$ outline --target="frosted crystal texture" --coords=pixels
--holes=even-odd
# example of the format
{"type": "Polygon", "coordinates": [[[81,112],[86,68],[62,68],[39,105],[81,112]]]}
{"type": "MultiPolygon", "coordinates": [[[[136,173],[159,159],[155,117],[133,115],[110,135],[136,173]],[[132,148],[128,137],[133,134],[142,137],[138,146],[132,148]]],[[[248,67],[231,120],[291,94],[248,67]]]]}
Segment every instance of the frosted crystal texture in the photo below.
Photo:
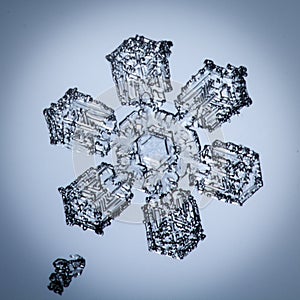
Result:
{"type": "Polygon", "coordinates": [[[44,110],[44,114],[50,134],[50,144],[62,144],[69,148],[71,148],[76,142],[76,149],[86,151],[90,154],[97,154],[103,156],[107,154],[110,149],[110,143],[112,134],[116,132],[116,119],[113,110],[101,102],[94,99],[90,96],[77,91],[77,88],[73,88],[68,90],[62,98],[56,103],[51,103],[51,107],[44,110]]]}
{"type": "Polygon", "coordinates": [[[113,78],[116,85],[118,97],[123,105],[148,105],[152,107],[159,107],[165,100],[165,93],[172,90],[170,79],[170,75],[168,58],[171,53],[170,49],[173,43],[169,41],[154,41],[142,36],[137,35],[124,41],[119,47],[106,57],[111,64],[113,78]]]}
{"type": "Polygon", "coordinates": [[[56,259],[53,263],[55,269],[53,274],[52,272],[49,278],[50,282],[48,286],[48,289],[53,291],[58,294],[62,295],[64,288],[68,287],[73,279],[82,274],[84,268],[86,263],[84,258],[77,254],[75,255],[70,255],[70,260],[60,258],[56,259]]]}
{"type": "MultiPolygon", "coordinates": [[[[263,185],[258,154],[246,147],[217,141],[201,150],[199,139],[200,128],[212,131],[219,127],[242,109],[252,103],[246,88],[247,68],[229,65],[225,68],[216,65],[210,60],[206,60],[202,69],[188,81],[174,101],[176,115],[161,108],[166,99],[166,93],[172,90],[168,60],[171,53],[172,41],[155,41],[137,35],[126,40],[114,51],[105,57],[110,63],[118,97],[122,105],[132,106],[118,110],[118,116],[124,116],[117,123],[113,110],[90,96],[78,92],[76,88],[68,90],[60,100],[43,111],[50,131],[50,143],[60,144],[104,157],[111,150],[111,155],[105,159],[113,159],[115,166],[102,162],[98,167],[88,169],[67,187],[59,189],[63,199],[67,224],[93,230],[98,234],[103,234],[104,228],[110,224],[112,219],[120,215],[130,204],[133,196],[132,191],[136,191],[136,198],[140,197],[141,191],[145,193],[143,199],[146,203],[143,207],[149,250],[180,259],[186,256],[204,237],[197,205],[190,192],[181,189],[189,187],[193,192],[197,189],[201,193],[226,202],[242,204],[263,185]]],[[[170,102],[165,107],[173,106],[170,102]]]]}
{"type": "Polygon", "coordinates": [[[181,117],[186,119],[191,125],[212,131],[228,121],[234,114],[238,114],[243,107],[251,105],[252,101],[248,95],[245,78],[247,75],[247,70],[244,66],[236,67],[229,64],[224,68],[216,65],[210,60],[205,60],[203,68],[195,75],[190,79],[182,89],[180,94],[175,101],[175,104],[181,117]]]}
{"type": "Polygon", "coordinates": [[[262,175],[260,166],[259,155],[255,152],[246,147],[228,142],[227,143],[217,140],[211,145],[206,145],[201,154],[203,163],[207,164],[210,168],[205,177],[196,182],[198,189],[207,195],[212,196],[222,201],[241,205],[261,187],[263,186],[262,175]]]}
{"type": "Polygon", "coordinates": [[[143,206],[144,220],[149,251],[153,251],[163,255],[167,255],[174,258],[181,259],[188,255],[192,250],[196,248],[199,241],[204,239],[205,237],[200,221],[200,217],[197,205],[195,199],[191,196],[190,192],[179,189],[169,194],[162,197],[157,195],[149,197],[147,200],[147,204],[143,206]]]}
{"type": "Polygon", "coordinates": [[[65,188],[61,187],[59,189],[63,199],[66,221],[67,225],[77,225],[83,228],[84,230],[89,229],[93,230],[98,234],[103,234],[103,229],[110,224],[112,219],[120,215],[122,211],[127,208],[133,196],[129,182],[129,178],[126,180],[124,176],[122,178],[116,174],[112,165],[106,163],[102,163],[96,168],[91,167],[81,175],[73,182],[65,188]]]}
{"type": "Polygon", "coordinates": [[[150,194],[166,194],[176,188],[178,180],[187,171],[188,165],[193,164],[200,160],[200,144],[195,131],[187,129],[176,119],[174,115],[165,111],[158,110],[154,111],[147,107],[138,111],[134,111],[119,124],[119,131],[118,136],[114,141],[114,147],[117,159],[118,172],[131,174],[134,181],[134,187],[150,194]]]}

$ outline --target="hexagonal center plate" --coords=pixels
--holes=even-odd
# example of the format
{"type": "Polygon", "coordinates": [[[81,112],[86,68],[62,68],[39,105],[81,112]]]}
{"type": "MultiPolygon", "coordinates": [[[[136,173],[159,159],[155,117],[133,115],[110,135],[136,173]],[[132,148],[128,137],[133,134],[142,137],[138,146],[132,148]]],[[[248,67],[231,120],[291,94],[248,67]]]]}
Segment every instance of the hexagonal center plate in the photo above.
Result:
{"type": "Polygon", "coordinates": [[[164,137],[157,136],[157,135],[148,134],[142,136],[136,141],[140,163],[144,165],[149,169],[157,169],[169,159],[173,152],[172,144],[170,140],[164,137]]]}

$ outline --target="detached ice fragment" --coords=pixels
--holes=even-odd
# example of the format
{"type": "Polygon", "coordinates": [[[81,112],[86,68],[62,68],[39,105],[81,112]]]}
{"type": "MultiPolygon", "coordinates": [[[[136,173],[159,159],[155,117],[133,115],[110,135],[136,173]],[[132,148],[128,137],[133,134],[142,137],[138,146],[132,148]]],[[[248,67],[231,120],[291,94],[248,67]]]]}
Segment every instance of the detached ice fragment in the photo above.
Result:
{"type": "Polygon", "coordinates": [[[116,132],[116,119],[113,110],[101,102],[94,99],[90,96],[77,91],[77,88],[73,88],[68,90],[62,98],[56,103],[51,103],[51,106],[43,111],[48,127],[50,135],[50,144],[61,144],[71,149],[75,144],[78,151],[86,151],[90,154],[98,154],[102,156],[106,155],[109,151],[111,147],[110,143],[112,134],[116,132]]]}
{"type": "Polygon", "coordinates": [[[137,35],[126,40],[115,50],[105,58],[111,63],[112,75],[117,89],[117,93],[122,105],[147,105],[155,108],[160,106],[165,100],[165,93],[172,90],[170,79],[170,74],[168,58],[171,53],[170,49],[173,44],[169,41],[154,41],[141,36],[137,35]]]}
{"type": "Polygon", "coordinates": [[[228,142],[227,143],[217,140],[211,145],[205,145],[201,155],[201,159],[203,163],[209,166],[209,170],[206,176],[195,182],[198,189],[208,196],[212,196],[222,201],[241,205],[259,189],[263,184],[259,158],[259,154],[246,147],[228,142]]]}
{"type": "Polygon", "coordinates": [[[60,258],[56,259],[53,263],[55,269],[53,274],[52,272],[49,278],[50,282],[48,286],[48,289],[53,291],[58,294],[62,295],[64,288],[68,287],[74,277],[75,278],[82,274],[84,268],[86,263],[84,258],[77,254],[75,255],[70,255],[70,260],[60,258]]]}
{"type": "Polygon", "coordinates": [[[77,225],[83,228],[84,230],[89,229],[93,230],[97,234],[103,234],[103,229],[107,226],[111,224],[111,220],[120,215],[124,209],[128,207],[133,196],[129,181],[129,177],[126,181],[126,176],[122,177],[116,174],[112,165],[106,163],[102,163],[96,168],[92,167],[86,171],[73,182],[65,188],[61,187],[59,189],[63,199],[66,221],[67,225],[77,225]]]}
{"type": "Polygon", "coordinates": [[[247,70],[244,66],[236,67],[229,64],[224,68],[216,65],[210,60],[205,60],[203,68],[198,71],[198,73],[191,78],[182,89],[181,92],[175,101],[175,105],[181,118],[185,118],[190,125],[207,129],[211,132],[229,120],[235,114],[239,114],[241,109],[246,106],[250,106],[253,102],[248,95],[245,78],[247,75],[247,70]]]}
{"type": "Polygon", "coordinates": [[[158,195],[147,198],[147,204],[142,207],[144,214],[144,223],[146,228],[146,232],[149,251],[157,252],[157,253],[179,259],[183,259],[187,255],[194,249],[196,248],[199,241],[204,239],[205,237],[200,221],[200,217],[197,205],[195,199],[191,196],[190,192],[179,189],[179,190],[164,196],[158,196],[158,195]]]}

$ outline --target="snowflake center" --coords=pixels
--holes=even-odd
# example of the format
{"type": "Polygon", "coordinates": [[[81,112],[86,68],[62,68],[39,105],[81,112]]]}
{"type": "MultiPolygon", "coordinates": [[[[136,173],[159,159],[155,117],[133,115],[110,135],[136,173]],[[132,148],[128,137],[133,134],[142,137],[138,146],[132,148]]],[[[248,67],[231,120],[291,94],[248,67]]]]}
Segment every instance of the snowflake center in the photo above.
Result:
{"type": "Polygon", "coordinates": [[[173,145],[169,139],[165,137],[161,137],[153,134],[142,135],[136,142],[137,146],[137,153],[139,157],[140,163],[146,166],[148,170],[151,169],[157,169],[167,162],[173,153],[173,145]]]}

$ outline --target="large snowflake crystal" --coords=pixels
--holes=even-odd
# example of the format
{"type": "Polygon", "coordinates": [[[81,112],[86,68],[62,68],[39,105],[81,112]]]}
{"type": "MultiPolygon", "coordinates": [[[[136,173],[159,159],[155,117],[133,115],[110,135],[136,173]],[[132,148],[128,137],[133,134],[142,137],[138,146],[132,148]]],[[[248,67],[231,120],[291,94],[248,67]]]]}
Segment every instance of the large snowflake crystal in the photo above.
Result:
{"type": "Polygon", "coordinates": [[[246,68],[229,65],[225,68],[217,66],[210,60],[205,60],[205,66],[182,88],[181,92],[173,102],[168,102],[175,113],[161,107],[166,101],[166,93],[172,90],[168,60],[172,43],[165,41],[156,42],[138,35],[125,41],[107,57],[110,63],[118,97],[122,105],[128,105],[131,111],[117,121],[113,110],[90,96],[80,93],[75,89],[70,89],[63,98],[44,111],[50,134],[51,144],[63,144],[69,147],[76,145],[75,150],[85,150],[89,154],[98,154],[105,157],[112,149],[112,164],[103,162],[97,167],[88,169],[67,187],[59,189],[63,199],[67,224],[93,230],[100,235],[105,227],[131,205],[132,196],[144,191],[144,204],[142,208],[149,250],[180,259],[196,248],[199,241],[204,239],[196,198],[198,193],[231,203],[242,204],[262,186],[262,179],[258,154],[246,147],[216,140],[210,145],[204,146],[202,152],[198,135],[200,128],[210,131],[214,130],[230,119],[233,114],[238,114],[243,107],[249,106],[252,102],[246,89],[246,68]]]}

